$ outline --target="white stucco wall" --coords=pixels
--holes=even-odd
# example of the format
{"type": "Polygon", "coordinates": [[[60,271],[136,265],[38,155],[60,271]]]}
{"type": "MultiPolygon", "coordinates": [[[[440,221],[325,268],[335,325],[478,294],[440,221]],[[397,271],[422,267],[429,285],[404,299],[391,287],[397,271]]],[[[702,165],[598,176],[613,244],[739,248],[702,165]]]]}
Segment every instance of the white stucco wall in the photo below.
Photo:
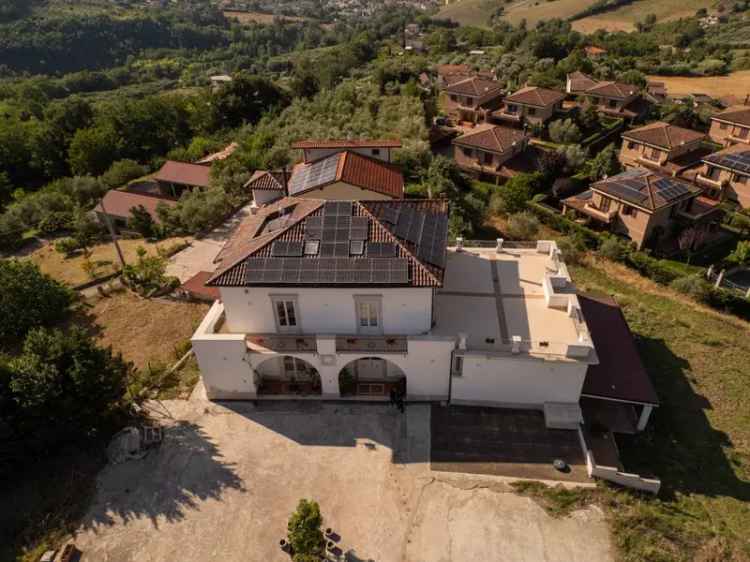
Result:
{"type": "Polygon", "coordinates": [[[393,197],[374,191],[365,189],[340,181],[325,186],[321,188],[315,189],[296,195],[296,197],[329,200],[391,200],[393,197]]]}
{"type": "Polygon", "coordinates": [[[463,376],[452,378],[451,402],[458,404],[515,406],[526,407],[542,407],[545,402],[557,402],[578,403],[588,364],[576,362],[548,361],[540,359],[507,355],[494,357],[478,353],[464,355],[463,376]]]}
{"type": "Polygon", "coordinates": [[[378,150],[379,149],[368,148],[329,148],[325,149],[305,149],[305,160],[309,162],[323,158],[327,156],[345,151],[354,152],[367,156],[385,161],[390,163],[391,157],[391,148],[380,148],[379,151],[379,155],[374,154],[374,150],[378,150]]]}
{"type": "Polygon", "coordinates": [[[221,298],[225,305],[229,331],[241,333],[276,333],[276,325],[271,296],[282,295],[296,296],[299,308],[298,315],[302,334],[357,334],[355,302],[355,296],[382,295],[383,333],[389,335],[413,335],[427,333],[431,327],[432,290],[428,288],[364,288],[360,289],[340,288],[294,288],[286,290],[281,288],[254,287],[250,288],[220,288],[221,298]]]}

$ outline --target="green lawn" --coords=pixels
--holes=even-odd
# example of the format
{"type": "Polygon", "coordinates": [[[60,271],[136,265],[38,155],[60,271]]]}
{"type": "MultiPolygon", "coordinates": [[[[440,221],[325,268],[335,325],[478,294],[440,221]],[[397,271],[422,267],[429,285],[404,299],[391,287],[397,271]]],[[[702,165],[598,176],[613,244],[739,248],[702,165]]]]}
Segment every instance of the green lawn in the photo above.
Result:
{"type": "Polygon", "coordinates": [[[644,279],[624,268],[609,266],[571,267],[579,289],[611,294],[618,300],[638,341],[640,352],[659,394],[661,405],[654,413],[649,429],[644,434],[620,442],[625,468],[637,471],[655,473],[662,481],[663,487],[659,499],[642,498],[623,492],[603,492],[602,499],[612,519],[613,537],[625,561],[750,560],[750,351],[749,324],[733,317],[712,312],[644,279]]]}

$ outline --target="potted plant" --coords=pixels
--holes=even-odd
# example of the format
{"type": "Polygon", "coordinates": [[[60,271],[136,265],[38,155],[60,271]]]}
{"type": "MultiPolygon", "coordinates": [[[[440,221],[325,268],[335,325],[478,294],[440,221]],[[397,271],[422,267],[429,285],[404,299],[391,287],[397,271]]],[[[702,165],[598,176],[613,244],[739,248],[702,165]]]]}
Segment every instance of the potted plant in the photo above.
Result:
{"type": "Polygon", "coordinates": [[[296,511],[291,515],[288,524],[288,540],[294,555],[295,562],[311,560],[322,555],[325,541],[321,528],[322,518],[318,503],[312,500],[300,499],[296,511]]]}

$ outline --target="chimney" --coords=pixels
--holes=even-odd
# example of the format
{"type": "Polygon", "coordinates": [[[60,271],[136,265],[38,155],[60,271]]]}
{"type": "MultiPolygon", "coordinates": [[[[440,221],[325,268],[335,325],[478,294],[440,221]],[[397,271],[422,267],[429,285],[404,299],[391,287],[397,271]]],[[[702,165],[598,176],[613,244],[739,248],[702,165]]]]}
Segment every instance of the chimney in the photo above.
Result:
{"type": "Polygon", "coordinates": [[[496,253],[501,253],[503,250],[503,245],[504,241],[502,238],[498,238],[497,240],[496,238],[496,253]]]}
{"type": "Polygon", "coordinates": [[[282,168],[282,182],[284,194],[287,196],[289,195],[288,190],[288,176],[286,166],[285,164],[282,168]]]}

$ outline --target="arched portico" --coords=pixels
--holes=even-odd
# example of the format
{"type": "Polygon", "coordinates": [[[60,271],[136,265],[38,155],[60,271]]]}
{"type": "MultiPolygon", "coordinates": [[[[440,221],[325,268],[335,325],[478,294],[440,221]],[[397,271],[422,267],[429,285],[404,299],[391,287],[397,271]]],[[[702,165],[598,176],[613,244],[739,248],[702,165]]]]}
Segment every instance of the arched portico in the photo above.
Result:
{"type": "Polygon", "coordinates": [[[267,359],[255,367],[257,395],[262,396],[287,395],[310,396],[321,395],[322,389],[320,374],[312,364],[298,357],[287,355],[278,355],[267,359]]]}
{"type": "Polygon", "coordinates": [[[400,396],[405,396],[407,392],[407,380],[404,372],[396,363],[381,357],[364,357],[348,362],[339,372],[339,392],[342,397],[366,396],[371,397],[388,397],[394,388],[400,396]]]}

